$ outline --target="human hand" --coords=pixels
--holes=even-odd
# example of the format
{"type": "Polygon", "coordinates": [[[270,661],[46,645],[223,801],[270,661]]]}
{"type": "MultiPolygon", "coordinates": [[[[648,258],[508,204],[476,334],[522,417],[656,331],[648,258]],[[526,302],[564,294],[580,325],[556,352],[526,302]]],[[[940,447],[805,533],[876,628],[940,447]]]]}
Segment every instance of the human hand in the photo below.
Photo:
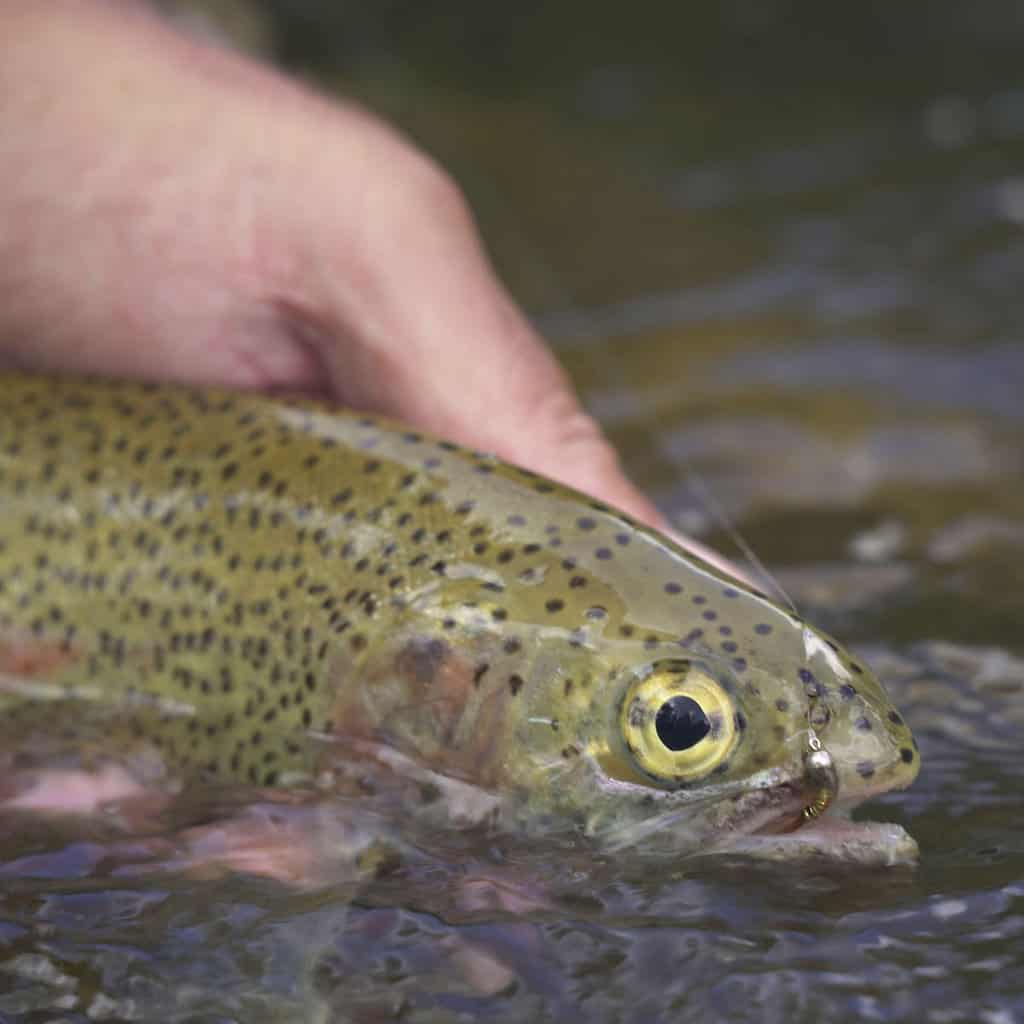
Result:
{"type": "Polygon", "coordinates": [[[312,394],[392,416],[500,455],[578,487],[654,525],[664,525],[653,505],[628,482],[600,428],[582,411],[565,375],[489,268],[465,202],[448,176],[385,125],[355,106],[329,102],[250,60],[188,40],[133,3],[17,0],[5,5],[0,43],[0,358],[9,365],[169,379],[247,389],[312,394]]]}

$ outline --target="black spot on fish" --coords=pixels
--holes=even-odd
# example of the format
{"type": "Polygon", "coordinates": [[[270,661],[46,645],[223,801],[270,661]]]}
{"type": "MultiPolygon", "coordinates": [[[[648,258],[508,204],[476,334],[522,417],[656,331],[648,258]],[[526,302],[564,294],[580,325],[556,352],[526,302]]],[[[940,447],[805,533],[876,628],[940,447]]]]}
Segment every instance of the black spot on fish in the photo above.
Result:
{"type": "Polygon", "coordinates": [[[678,641],[679,645],[684,648],[689,648],[698,642],[704,635],[704,631],[699,628],[694,628],[684,637],[678,641]]]}

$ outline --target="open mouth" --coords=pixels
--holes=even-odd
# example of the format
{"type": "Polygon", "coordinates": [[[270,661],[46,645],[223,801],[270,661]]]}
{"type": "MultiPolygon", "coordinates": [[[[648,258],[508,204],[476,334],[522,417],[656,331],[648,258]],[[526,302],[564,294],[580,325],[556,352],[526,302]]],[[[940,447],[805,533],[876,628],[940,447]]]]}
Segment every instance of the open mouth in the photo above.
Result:
{"type": "Polygon", "coordinates": [[[805,860],[865,866],[911,865],[917,862],[919,851],[916,841],[899,825],[893,823],[852,820],[851,813],[861,800],[833,804],[819,815],[809,819],[800,809],[773,816],[748,835],[732,837],[725,846],[728,851],[768,860],[787,861],[805,860]]]}
{"type": "Polygon", "coordinates": [[[804,758],[802,777],[782,784],[770,792],[761,809],[748,818],[744,835],[731,837],[723,846],[730,851],[775,860],[815,860],[871,866],[890,866],[915,863],[918,856],[918,845],[901,826],[889,823],[852,821],[851,812],[873,793],[863,792],[841,798],[837,771],[829,753],[817,743],[804,758]]]}

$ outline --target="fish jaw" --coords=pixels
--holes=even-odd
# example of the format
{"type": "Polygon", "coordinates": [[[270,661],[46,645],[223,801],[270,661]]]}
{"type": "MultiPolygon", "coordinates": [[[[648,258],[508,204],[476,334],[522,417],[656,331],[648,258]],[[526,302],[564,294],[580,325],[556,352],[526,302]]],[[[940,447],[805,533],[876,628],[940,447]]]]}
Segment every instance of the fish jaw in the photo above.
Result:
{"type": "Polygon", "coordinates": [[[901,825],[893,823],[851,820],[848,807],[833,807],[814,819],[804,817],[800,787],[786,784],[769,791],[757,792],[735,802],[717,826],[689,830],[685,824],[645,833],[643,827],[606,829],[601,837],[610,852],[620,852],[628,847],[659,856],[675,852],[674,860],[699,860],[706,856],[732,855],[763,861],[841,865],[864,867],[912,866],[919,860],[918,844],[901,825]]]}
{"type": "Polygon", "coordinates": [[[713,848],[715,853],[726,853],[763,860],[785,862],[816,862],[864,867],[914,866],[919,858],[918,844],[901,825],[884,822],[855,822],[832,812],[792,832],[769,835],[749,835],[732,838],[713,848]]]}
{"type": "Polygon", "coordinates": [[[813,809],[818,792],[806,762],[789,759],[785,764],[696,793],[662,791],[654,795],[643,787],[604,776],[597,761],[590,764],[601,796],[593,802],[603,809],[590,816],[585,830],[610,854],[628,851],[675,862],[725,854],[767,861],[877,867],[915,864],[919,853],[917,843],[901,826],[890,823],[853,821],[850,812],[868,799],[910,784],[917,772],[909,769],[896,779],[861,779],[820,811],[813,809]],[[637,814],[640,800],[647,810],[637,814]],[[627,805],[632,805],[633,813],[622,813],[627,805]]]}

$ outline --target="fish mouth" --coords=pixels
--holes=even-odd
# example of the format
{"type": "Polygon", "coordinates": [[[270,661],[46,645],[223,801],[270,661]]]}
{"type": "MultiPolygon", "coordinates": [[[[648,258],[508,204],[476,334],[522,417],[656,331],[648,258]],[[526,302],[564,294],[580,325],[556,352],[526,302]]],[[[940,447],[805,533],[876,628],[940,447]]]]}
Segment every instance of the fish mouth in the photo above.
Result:
{"type": "Polygon", "coordinates": [[[894,823],[852,820],[852,812],[872,794],[859,794],[855,797],[837,801],[816,816],[807,816],[799,784],[783,784],[772,802],[775,806],[749,820],[751,828],[743,834],[734,834],[718,845],[719,851],[765,860],[792,862],[804,861],[872,867],[913,866],[919,858],[919,849],[916,842],[902,826],[894,823]]]}
{"type": "Polygon", "coordinates": [[[880,866],[915,863],[918,856],[917,844],[901,826],[887,823],[853,821],[851,812],[867,799],[887,790],[885,786],[841,794],[838,771],[831,754],[816,740],[803,758],[802,773],[763,791],[753,800],[760,806],[737,807],[736,823],[741,827],[723,844],[726,849],[776,860],[801,860],[812,859],[880,866]]]}

